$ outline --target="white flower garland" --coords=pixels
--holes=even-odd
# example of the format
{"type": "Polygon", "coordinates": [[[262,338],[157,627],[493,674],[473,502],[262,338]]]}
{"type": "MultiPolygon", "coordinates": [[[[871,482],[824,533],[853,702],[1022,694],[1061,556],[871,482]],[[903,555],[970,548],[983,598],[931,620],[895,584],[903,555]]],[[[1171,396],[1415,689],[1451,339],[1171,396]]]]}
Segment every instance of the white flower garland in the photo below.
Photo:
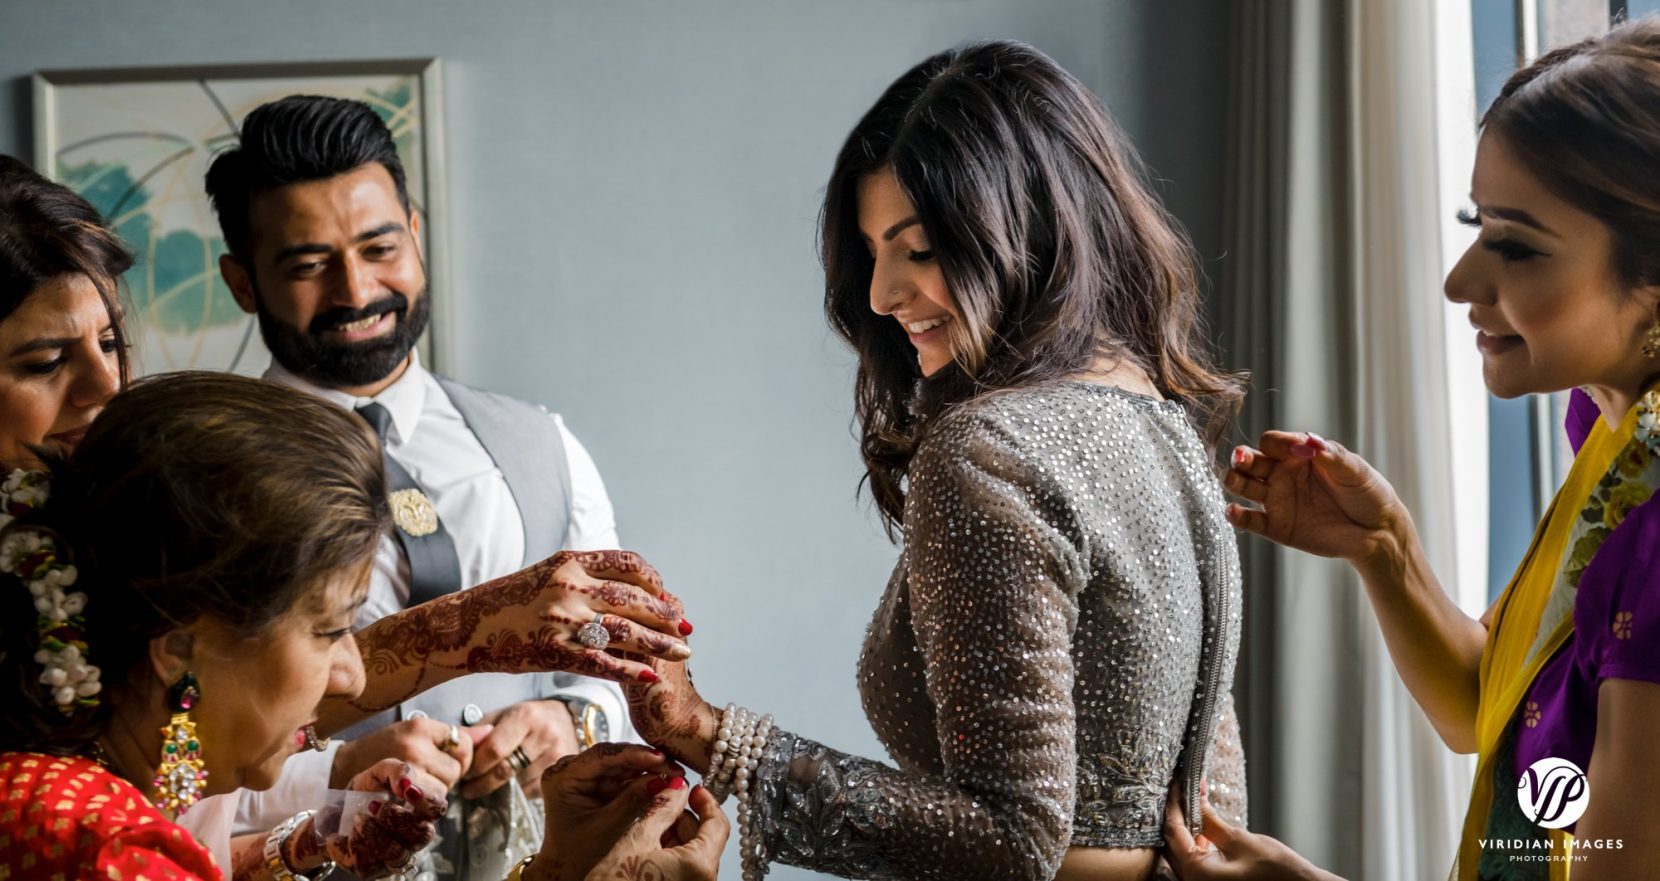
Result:
{"type": "Polygon", "coordinates": [[[37,681],[48,688],[60,710],[69,715],[80,708],[97,706],[101,687],[101,670],[88,662],[82,613],[88,600],[83,592],[67,590],[77,582],[77,568],[60,558],[55,540],[48,532],[22,527],[6,532],[14,520],[42,507],[48,498],[49,480],[45,471],[11,471],[0,487],[0,572],[16,575],[28,588],[38,615],[37,624],[40,646],[33,658],[45,668],[37,681]]]}

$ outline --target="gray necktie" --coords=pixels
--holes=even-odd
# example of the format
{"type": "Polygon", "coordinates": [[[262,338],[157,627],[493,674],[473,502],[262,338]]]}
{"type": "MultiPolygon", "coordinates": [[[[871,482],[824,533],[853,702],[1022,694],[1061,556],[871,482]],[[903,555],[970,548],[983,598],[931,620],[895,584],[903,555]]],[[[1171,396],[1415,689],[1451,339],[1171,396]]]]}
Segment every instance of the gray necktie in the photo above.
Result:
{"type": "Polygon", "coordinates": [[[430,498],[419,484],[397,461],[385,452],[386,433],[391,421],[390,413],[380,403],[371,403],[357,409],[358,415],[366,421],[381,440],[388,490],[392,494],[396,524],[393,531],[405,553],[410,569],[410,593],[408,605],[413,606],[460,589],[460,565],[452,538],[432,507],[430,498]],[[407,516],[400,514],[400,508],[411,511],[412,507],[430,515],[437,525],[430,532],[417,524],[412,532],[407,516]]]}

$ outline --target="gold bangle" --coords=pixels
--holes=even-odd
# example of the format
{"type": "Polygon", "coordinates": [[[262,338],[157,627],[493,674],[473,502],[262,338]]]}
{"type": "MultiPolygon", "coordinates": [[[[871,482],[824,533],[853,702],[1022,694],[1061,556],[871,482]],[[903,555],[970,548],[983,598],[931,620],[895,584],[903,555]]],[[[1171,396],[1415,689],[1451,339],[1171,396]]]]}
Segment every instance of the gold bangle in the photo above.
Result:
{"type": "Polygon", "coordinates": [[[511,869],[506,877],[505,881],[521,881],[523,872],[538,854],[533,853],[520,861],[511,869]]]}

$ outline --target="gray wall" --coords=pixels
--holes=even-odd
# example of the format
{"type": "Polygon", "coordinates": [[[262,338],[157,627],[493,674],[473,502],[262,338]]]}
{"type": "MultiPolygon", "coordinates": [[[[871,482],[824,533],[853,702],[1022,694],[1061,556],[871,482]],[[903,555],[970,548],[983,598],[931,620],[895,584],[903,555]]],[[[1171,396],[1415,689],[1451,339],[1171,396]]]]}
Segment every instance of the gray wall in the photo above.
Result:
{"type": "Polygon", "coordinates": [[[696,624],[694,668],[707,697],[776,712],[782,724],[844,749],[881,755],[861,712],[852,677],[862,630],[895,556],[854,489],[861,471],[850,429],[851,357],[824,329],[813,230],[822,187],[841,138],[887,83],[928,53],[972,37],[1018,37],[1048,51],[1107,100],[1157,173],[1168,201],[1210,259],[1220,255],[1226,6],[1204,0],[1120,0],[1100,2],[952,0],[684,2],[504,0],[466,4],[436,0],[217,2],[210,0],[0,0],[0,151],[26,156],[31,147],[27,75],[39,68],[436,56],[445,61],[455,320],[449,370],[462,380],[544,403],[563,412],[606,474],[626,544],[643,552],[665,572],[696,624]]]}

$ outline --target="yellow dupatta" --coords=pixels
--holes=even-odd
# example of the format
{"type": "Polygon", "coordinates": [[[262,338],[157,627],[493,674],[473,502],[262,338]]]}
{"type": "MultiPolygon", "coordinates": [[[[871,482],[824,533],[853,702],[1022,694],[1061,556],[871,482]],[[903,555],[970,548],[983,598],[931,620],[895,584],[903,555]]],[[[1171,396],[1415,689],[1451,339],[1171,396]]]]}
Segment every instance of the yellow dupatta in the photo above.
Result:
{"type": "MultiPolygon", "coordinates": [[[[1493,761],[1518,707],[1542,668],[1573,633],[1572,588],[1564,589],[1563,583],[1571,552],[1570,541],[1599,484],[1634,437],[1641,406],[1632,407],[1617,429],[1610,431],[1599,417],[1577,454],[1568,475],[1543,518],[1515,575],[1497,602],[1481,660],[1477,722],[1478,764],[1453,875],[1457,881],[1477,881],[1482,839],[1495,797],[1515,798],[1515,793],[1494,794],[1493,761]]],[[[1549,863],[1551,880],[1566,881],[1570,863],[1562,859],[1549,863]]],[[[1553,853],[1562,855],[1568,835],[1559,830],[1548,831],[1553,853]]],[[[1571,584],[1577,586],[1577,572],[1571,584]]]]}

